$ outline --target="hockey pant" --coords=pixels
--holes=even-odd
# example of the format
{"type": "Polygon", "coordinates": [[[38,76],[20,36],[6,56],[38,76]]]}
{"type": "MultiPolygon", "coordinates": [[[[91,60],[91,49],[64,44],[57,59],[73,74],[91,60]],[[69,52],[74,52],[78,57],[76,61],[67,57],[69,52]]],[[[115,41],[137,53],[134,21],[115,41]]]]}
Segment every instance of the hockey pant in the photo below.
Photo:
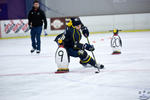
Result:
{"type": "Polygon", "coordinates": [[[86,51],[84,50],[77,50],[72,48],[68,48],[70,49],[67,49],[68,55],[74,57],[79,57],[80,59],[80,64],[84,65],[82,66],[89,64],[93,66],[95,66],[96,63],[92,57],[88,55],[86,51]]]}

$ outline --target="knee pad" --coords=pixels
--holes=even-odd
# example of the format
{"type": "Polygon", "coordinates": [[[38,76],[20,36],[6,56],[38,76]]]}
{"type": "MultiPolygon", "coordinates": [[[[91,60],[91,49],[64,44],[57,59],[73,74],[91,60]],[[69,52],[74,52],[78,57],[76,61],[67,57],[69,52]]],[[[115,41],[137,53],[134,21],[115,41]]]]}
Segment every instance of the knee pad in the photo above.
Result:
{"type": "Polygon", "coordinates": [[[87,56],[86,58],[80,60],[80,64],[82,64],[84,66],[88,64],[93,65],[91,66],[95,66],[96,62],[95,61],[91,56],[87,56]]]}
{"type": "Polygon", "coordinates": [[[87,57],[83,58],[85,59],[80,59],[80,64],[84,65],[89,63],[91,59],[91,58],[88,54],[87,57]]]}
{"type": "Polygon", "coordinates": [[[80,58],[80,63],[84,65],[85,64],[89,64],[93,66],[96,64],[95,60],[90,56],[88,55],[86,51],[82,50],[80,50],[79,49],[78,54],[80,58]]]}

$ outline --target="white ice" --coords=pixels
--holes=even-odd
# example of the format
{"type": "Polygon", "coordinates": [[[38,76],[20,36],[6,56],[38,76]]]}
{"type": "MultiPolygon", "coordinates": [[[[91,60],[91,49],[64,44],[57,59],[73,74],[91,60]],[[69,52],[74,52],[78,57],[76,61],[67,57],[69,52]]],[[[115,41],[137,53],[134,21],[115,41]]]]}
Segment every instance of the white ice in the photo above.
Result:
{"type": "MultiPolygon", "coordinates": [[[[136,32],[132,33],[120,33],[123,42],[122,55],[111,55],[112,51],[110,44],[110,38],[113,34],[96,34],[90,35],[90,40],[97,50],[94,51],[97,61],[105,65],[105,69],[100,72],[99,74],[95,74],[96,69],[92,68],[83,68],[79,63],[79,59],[71,58],[71,62],[69,66],[70,70],[70,73],[62,74],[53,74],[57,69],[55,62],[55,52],[57,48],[57,44],[53,41],[55,37],[42,37],[42,51],[40,55],[34,54],[30,54],[31,44],[30,39],[20,39],[0,40],[0,100],[139,100],[139,91],[150,91],[150,32],[136,32]]],[[[82,42],[85,43],[87,39],[83,38],[82,42]]],[[[90,52],[87,53],[91,54],[90,52]]]]}

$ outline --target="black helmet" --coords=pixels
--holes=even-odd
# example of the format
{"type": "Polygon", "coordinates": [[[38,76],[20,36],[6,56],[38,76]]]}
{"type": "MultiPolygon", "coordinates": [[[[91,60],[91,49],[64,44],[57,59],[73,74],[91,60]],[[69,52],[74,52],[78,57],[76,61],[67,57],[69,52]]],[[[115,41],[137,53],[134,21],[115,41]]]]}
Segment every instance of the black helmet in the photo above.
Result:
{"type": "Polygon", "coordinates": [[[71,18],[73,26],[77,26],[81,24],[81,22],[79,18],[78,17],[75,17],[71,18]]]}

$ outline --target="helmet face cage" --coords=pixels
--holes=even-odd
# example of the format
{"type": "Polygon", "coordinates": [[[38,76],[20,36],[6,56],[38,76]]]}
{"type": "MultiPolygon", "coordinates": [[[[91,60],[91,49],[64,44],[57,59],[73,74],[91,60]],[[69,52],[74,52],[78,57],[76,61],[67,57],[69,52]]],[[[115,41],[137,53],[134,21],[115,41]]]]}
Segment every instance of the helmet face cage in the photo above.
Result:
{"type": "Polygon", "coordinates": [[[79,18],[77,17],[75,18],[71,18],[73,26],[77,26],[81,24],[81,22],[79,18]]]}

